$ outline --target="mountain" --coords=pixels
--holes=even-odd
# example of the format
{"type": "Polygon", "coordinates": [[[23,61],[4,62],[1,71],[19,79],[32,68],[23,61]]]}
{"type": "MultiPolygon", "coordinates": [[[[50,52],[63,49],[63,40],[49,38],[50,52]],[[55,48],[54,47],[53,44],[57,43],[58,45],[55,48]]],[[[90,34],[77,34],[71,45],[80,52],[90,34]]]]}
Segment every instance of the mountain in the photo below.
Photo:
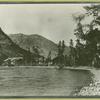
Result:
{"type": "MultiPolygon", "coordinates": [[[[30,49],[31,52],[34,52],[32,49],[33,46],[39,47],[38,48],[40,55],[45,56],[43,57],[47,57],[50,51],[51,51],[51,57],[53,58],[57,55],[58,47],[57,49],[57,44],[56,44],[50,40],[49,40],[42,36],[36,34],[28,35],[23,34],[19,33],[20,34],[10,34],[9,36],[12,40],[12,41],[18,45],[22,48],[26,50],[29,49],[30,49]]],[[[67,47],[66,46],[64,54],[69,54],[69,48],[67,47]]]]}
{"type": "Polygon", "coordinates": [[[6,59],[9,57],[15,57],[22,56],[26,58],[27,58],[27,57],[29,54],[29,52],[21,48],[12,41],[9,37],[9,36],[6,35],[0,27],[0,64],[6,59]]]}

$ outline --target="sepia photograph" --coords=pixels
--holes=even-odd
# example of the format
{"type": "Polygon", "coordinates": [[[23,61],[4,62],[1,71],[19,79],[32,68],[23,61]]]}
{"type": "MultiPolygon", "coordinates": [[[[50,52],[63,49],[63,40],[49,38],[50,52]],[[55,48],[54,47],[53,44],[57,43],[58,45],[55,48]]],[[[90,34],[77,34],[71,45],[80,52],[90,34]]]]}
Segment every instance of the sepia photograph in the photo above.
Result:
{"type": "Polygon", "coordinates": [[[41,4],[37,3],[23,4],[0,4],[0,97],[58,97],[83,97],[100,96],[100,4],[98,3],[57,3],[52,4],[47,3],[41,4]]]}

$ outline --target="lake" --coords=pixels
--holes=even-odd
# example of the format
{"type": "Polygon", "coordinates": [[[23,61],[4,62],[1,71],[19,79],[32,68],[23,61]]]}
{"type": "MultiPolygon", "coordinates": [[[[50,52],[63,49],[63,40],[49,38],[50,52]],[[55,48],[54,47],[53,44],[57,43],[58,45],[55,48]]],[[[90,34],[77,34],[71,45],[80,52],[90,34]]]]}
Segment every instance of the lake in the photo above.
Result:
{"type": "Polygon", "coordinates": [[[42,66],[40,67],[16,67],[16,65],[13,69],[13,67],[5,68],[2,67],[0,70],[0,96],[73,96],[73,94],[77,92],[84,86],[86,86],[90,84],[91,81],[92,83],[92,74],[88,71],[80,70],[67,70],[61,69],[63,70],[58,70],[54,68],[42,68],[42,66]]]}

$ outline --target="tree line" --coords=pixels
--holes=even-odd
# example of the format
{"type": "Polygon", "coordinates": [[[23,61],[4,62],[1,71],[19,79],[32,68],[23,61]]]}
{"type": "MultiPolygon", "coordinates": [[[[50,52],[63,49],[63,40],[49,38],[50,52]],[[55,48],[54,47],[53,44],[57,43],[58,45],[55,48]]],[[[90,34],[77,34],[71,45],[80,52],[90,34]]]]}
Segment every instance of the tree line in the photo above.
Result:
{"type": "Polygon", "coordinates": [[[61,42],[59,42],[58,47],[58,57],[57,55],[58,61],[56,62],[61,62],[62,64],[62,60],[60,59],[63,59],[63,64],[73,66],[90,66],[99,67],[100,65],[100,5],[94,4],[95,5],[86,6],[82,7],[85,9],[85,13],[78,15],[73,15],[73,18],[76,24],[76,29],[74,31],[74,35],[75,35],[77,39],[76,38],[76,43],[75,47],[73,41],[71,38],[69,46],[70,50],[70,52],[69,56],[67,55],[64,56],[62,53],[62,51],[63,51],[65,50],[60,51],[61,45],[60,47],[61,42]],[[89,23],[88,23],[85,21],[89,18],[91,19],[89,23]],[[60,55],[59,52],[61,52],[60,55]]]}

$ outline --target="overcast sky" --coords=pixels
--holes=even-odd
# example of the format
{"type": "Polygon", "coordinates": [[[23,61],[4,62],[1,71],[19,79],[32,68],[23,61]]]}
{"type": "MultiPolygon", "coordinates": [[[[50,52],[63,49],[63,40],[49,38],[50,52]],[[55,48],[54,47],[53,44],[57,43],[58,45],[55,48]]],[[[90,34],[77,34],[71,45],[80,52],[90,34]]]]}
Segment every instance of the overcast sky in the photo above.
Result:
{"type": "Polygon", "coordinates": [[[11,4],[7,5],[0,5],[0,26],[6,34],[13,34],[17,33],[30,34],[38,34],[43,36],[55,42],[56,43],[58,43],[59,40],[65,40],[67,45],[69,42],[69,41],[71,38],[75,40],[75,35],[74,37],[73,31],[75,27],[75,23],[72,18],[72,14],[82,13],[84,12],[83,5],[84,4],[11,4]]]}

